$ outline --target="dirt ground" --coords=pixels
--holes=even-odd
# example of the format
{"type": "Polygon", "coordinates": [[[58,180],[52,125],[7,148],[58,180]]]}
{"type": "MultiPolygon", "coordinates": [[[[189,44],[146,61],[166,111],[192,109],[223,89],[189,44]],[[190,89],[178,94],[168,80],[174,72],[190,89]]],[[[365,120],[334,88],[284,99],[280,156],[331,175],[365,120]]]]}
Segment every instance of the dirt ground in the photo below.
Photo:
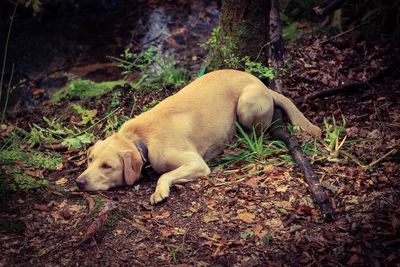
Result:
{"type": "MultiPolygon", "coordinates": [[[[323,118],[340,122],[345,118],[347,142],[337,160],[316,159],[313,164],[321,182],[332,199],[336,212],[336,220],[328,223],[322,219],[299,169],[292,164],[268,165],[268,161],[256,164],[253,168],[259,170],[258,175],[246,176],[243,165],[231,166],[230,171],[214,167],[210,176],[185,185],[174,186],[168,200],[154,207],[148,203],[157,181],[142,179],[135,186],[96,193],[78,192],[73,181],[85,167],[85,151],[69,151],[64,153],[63,164],[55,171],[47,171],[42,174],[53,184],[65,178],[56,191],[54,187],[39,188],[25,193],[14,194],[1,206],[0,219],[8,230],[0,232],[0,266],[9,266],[250,266],[400,266],[400,179],[399,153],[400,131],[400,76],[398,47],[384,42],[374,43],[348,38],[328,40],[324,35],[303,37],[296,45],[287,47],[287,71],[284,78],[285,94],[295,100],[300,109],[316,124],[323,126],[323,118]],[[314,100],[303,100],[306,95],[353,81],[364,81],[385,67],[389,67],[390,71],[361,90],[314,100]]],[[[66,123],[70,119],[62,104],[48,104],[40,108],[28,111],[22,110],[12,115],[8,123],[27,128],[27,122],[41,123],[41,117],[63,114],[66,123]]],[[[125,90],[119,100],[127,111],[131,107],[126,95],[135,95],[139,107],[174,92],[152,93],[145,96],[137,94],[134,89],[118,87],[112,90],[125,90]]],[[[83,101],[87,107],[95,106],[100,117],[112,96],[109,92],[104,96],[83,101]]],[[[301,143],[306,137],[297,135],[301,143]]]]}

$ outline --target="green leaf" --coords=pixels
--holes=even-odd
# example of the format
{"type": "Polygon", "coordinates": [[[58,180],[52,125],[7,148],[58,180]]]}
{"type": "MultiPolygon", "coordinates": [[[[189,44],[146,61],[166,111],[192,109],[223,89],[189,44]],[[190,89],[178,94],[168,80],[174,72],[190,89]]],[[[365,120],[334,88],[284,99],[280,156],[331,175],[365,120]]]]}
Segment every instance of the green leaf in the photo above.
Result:
{"type": "Polygon", "coordinates": [[[243,239],[247,239],[252,237],[256,234],[252,231],[246,231],[244,232],[240,232],[240,238],[243,239]]]}
{"type": "Polygon", "coordinates": [[[269,245],[271,242],[271,237],[270,236],[266,234],[267,235],[265,235],[260,239],[263,241],[264,245],[269,245]]]}
{"type": "Polygon", "coordinates": [[[208,64],[207,64],[199,71],[197,76],[200,77],[202,76],[207,72],[208,64]]]}

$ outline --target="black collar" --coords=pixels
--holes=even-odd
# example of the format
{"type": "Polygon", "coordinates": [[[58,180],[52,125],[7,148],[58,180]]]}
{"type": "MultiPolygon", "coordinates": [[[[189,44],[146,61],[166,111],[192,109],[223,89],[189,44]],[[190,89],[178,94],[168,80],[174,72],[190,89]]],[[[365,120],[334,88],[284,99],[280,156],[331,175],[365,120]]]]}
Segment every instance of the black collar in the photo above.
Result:
{"type": "Polygon", "coordinates": [[[142,169],[141,172],[142,176],[143,176],[153,181],[157,181],[159,177],[159,174],[156,173],[152,167],[149,160],[148,149],[146,145],[141,141],[139,141],[135,143],[135,144],[141,155],[141,156],[143,163],[142,169]]]}
{"type": "Polygon", "coordinates": [[[140,153],[141,157],[143,161],[143,166],[149,165],[150,164],[148,156],[148,149],[146,145],[141,141],[140,141],[136,143],[135,144],[140,153]]]}

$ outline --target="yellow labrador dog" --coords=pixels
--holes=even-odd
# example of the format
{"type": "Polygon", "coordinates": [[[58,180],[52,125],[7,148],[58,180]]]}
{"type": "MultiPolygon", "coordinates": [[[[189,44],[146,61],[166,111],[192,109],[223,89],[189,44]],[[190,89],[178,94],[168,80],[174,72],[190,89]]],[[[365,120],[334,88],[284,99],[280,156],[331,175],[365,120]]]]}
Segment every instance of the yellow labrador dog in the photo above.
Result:
{"type": "Polygon", "coordinates": [[[265,129],[270,125],[273,116],[274,104],[284,109],[292,123],[299,126],[312,135],[319,138],[321,134],[321,130],[307,119],[288,98],[269,89],[256,77],[244,72],[233,70],[219,70],[205,75],[195,80],[173,96],[167,98],[150,110],[124,123],[119,131],[106,139],[98,142],[88,150],[88,167],[78,178],[76,182],[79,188],[86,191],[103,190],[122,185],[131,185],[138,180],[143,166],[148,161],[157,173],[162,174],[158,181],[155,192],[151,195],[150,202],[156,204],[169,196],[170,186],[175,183],[187,182],[199,177],[206,176],[211,172],[206,162],[221,153],[226,146],[233,140],[236,120],[244,127],[250,129],[254,127],[265,129]]]}

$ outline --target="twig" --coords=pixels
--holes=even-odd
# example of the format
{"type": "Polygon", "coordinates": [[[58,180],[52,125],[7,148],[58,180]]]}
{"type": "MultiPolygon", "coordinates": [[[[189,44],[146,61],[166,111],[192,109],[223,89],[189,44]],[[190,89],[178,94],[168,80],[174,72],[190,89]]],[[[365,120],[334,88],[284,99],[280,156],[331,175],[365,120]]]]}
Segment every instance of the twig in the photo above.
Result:
{"type": "MultiPolygon", "coordinates": [[[[7,88],[7,93],[4,105],[3,111],[1,116],[0,125],[0,126],[2,125],[4,120],[7,107],[9,98],[9,96],[11,89],[12,78],[13,78],[15,64],[13,62],[11,74],[7,88]]],[[[1,88],[0,90],[2,90],[1,88]]]]}
{"type": "Polygon", "coordinates": [[[393,149],[391,150],[376,160],[372,161],[370,164],[369,163],[367,167],[371,168],[372,167],[381,161],[388,156],[392,154],[397,152],[397,149],[393,149]]]}
{"type": "Polygon", "coordinates": [[[16,1],[13,13],[11,17],[10,18],[10,25],[9,27],[5,45],[3,62],[2,67],[0,82],[0,101],[1,103],[2,96],[3,84],[3,80],[5,71],[6,59],[7,59],[8,47],[11,33],[12,27],[14,20],[18,4],[18,1],[16,1]]]}

